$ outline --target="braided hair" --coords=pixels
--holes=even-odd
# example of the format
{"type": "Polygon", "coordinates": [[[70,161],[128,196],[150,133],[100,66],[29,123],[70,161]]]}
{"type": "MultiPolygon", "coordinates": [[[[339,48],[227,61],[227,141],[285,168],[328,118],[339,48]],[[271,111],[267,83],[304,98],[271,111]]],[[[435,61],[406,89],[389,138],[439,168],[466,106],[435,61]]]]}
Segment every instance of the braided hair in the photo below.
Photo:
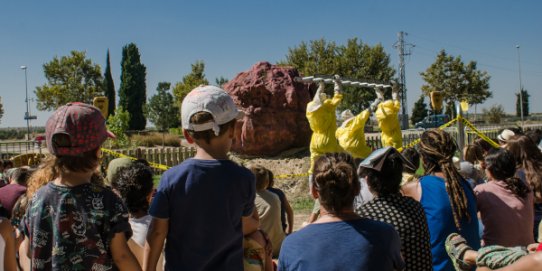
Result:
{"type": "Polygon", "coordinates": [[[444,175],[446,191],[448,195],[452,210],[454,221],[457,228],[461,229],[461,219],[465,217],[470,220],[470,216],[468,212],[467,199],[465,192],[461,184],[464,180],[454,165],[452,159],[457,149],[456,143],[447,132],[439,129],[431,129],[423,133],[420,138],[419,150],[426,174],[432,174],[441,171],[444,175]]]}
{"type": "Polygon", "coordinates": [[[354,197],[359,194],[360,186],[355,167],[354,160],[351,156],[345,153],[326,153],[318,158],[315,162],[314,166],[313,177],[314,185],[318,192],[321,205],[325,207],[328,212],[332,214],[338,214],[345,209],[353,206],[354,197]]]}
{"type": "Polygon", "coordinates": [[[517,177],[515,177],[516,169],[516,162],[513,156],[510,152],[505,149],[496,149],[492,151],[487,155],[485,159],[486,165],[486,169],[490,172],[492,177],[496,180],[503,181],[506,185],[507,189],[513,192],[513,194],[519,198],[525,198],[531,190],[527,185],[527,184],[517,177]]]}

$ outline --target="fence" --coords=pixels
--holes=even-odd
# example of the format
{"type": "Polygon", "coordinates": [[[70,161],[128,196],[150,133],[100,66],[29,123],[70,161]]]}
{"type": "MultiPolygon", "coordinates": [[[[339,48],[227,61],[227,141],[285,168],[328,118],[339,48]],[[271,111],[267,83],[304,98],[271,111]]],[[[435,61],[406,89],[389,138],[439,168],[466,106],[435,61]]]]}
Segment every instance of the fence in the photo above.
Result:
{"type": "Polygon", "coordinates": [[[42,147],[40,142],[36,141],[5,141],[0,143],[0,159],[9,159],[15,156],[28,154],[41,153],[41,149],[42,147]]]}
{"type": "MultiPolygon", "coordinates": [[[[119,154],[149,161],[150,162],[170,167],[174,166],[191,157],[195,156],[195,148],[191,147],[166,147],[164,148],[142,148],[114,150],[113,151],[119,154]]],[[[117,156],[107,153],[104,156],[103,164],[106,165],[113,159],[119,157],[117,156]]]]}
{"type": "MultiPolygon", "coordinates": [[[[113,150],[114,152],[139,159],[144,159],[150,162],[162,165],[169,167],[174,166],[195,155],[195,149],[192,147],[186,147],[149,148],[141,148],[129,149],[113,150]]],[[[12,141],[8,142],[0,142],[0,159],[14,159],[14,157],[42,153],[43,146],[36,141],[12,141]]],[[[423,131],[403,131],[403,147],[418,139],[423,131]]],[[[382,147],[380,135],[366,136],[366,144],[373,149],[377,149],[382,147]]],[[[478,129],[490,138],[497,138],[498,133],[502,127],[487,127],[478,129]]],[[[466,129],[465,143],[472,143],[478,136],[466,129]]],[[[445,129],[457,140],[458,136],[457,129],[452,127],[445,129]]],[[[104,157],[104,165],[106,165],[113,159],[117,156],[108,153],[104,157]]],[[[537,129],[542,129],[542,124],[537,125],[527,125],[524,130],[537,129]]]]}
{"type": "MultiPolygon", "coordinates": [[[[418,139],[423,132],[424,131],[403,131],[402,139],[403,141],[403,146],[407,145],[418,139]]],[[[496,139],[503,127],[494,126],[490,127],[479,128],[478,130],[483,133],[490,138],[496,139]]],[[[380,135],[376,135],[372,136],[366,136],[366,142],[368,146],[374,149],[382,148],[382,145],[380,135]]],[[[465,144],[469,144],[473,142],[473,141],[479,137],[474,133],[470,131],[470,129],[466,128],[465,139],[465,144]]],[[[453,127],[444,129],[456,140],[458,139],[458,135],[457,128],[453,127]]],[[[537,125],[526,125],[524,130],[542,129],[542,123],[537,125]]]]}

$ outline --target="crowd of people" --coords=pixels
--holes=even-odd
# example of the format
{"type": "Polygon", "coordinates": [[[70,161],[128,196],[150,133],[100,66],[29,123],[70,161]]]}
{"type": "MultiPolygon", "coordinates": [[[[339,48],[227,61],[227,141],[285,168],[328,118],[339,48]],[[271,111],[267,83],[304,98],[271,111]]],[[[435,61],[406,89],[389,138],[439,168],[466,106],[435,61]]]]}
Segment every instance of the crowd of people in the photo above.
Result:
{"type": "MultiPolygon", "coordinates": [[[[51,155],[36,168],[14,167],[8,160],[1,163],[0,190],[0,271],[27,270],[350,270],[542,270],[542,228],[542,153],[540,147],[541,131],[504,130],[498,137],[499,149],[480,139],[460,150],[448,132],[437,129],[422,132],[418,146],[399,152],[393,146],[351,154],[338,148],[311,157],[310,195],[319,202],[310,221],[294,233],[293,211],[284,192],[274,186],[274,174],[262,164],[240,165],[228,159],[237,121],[242,115],[227,92],[215,86],[200,86],[189,93],[183,101],[181,109],[184,138],[196,146],[196,155],[163,173],[158,187],[154,189],[153,172],[147,161],[119,158],[112,160],[102,174],[100,169],[103,156],[100,147],[107,138],[114,137],[105,127],[105,121],[98,108],[80,103],[70,103],[56,110],[46,123],[47,147],[51,155]],[[454,161],[459,151],[463,151],[464,161],[454,161]]],[[[361,115],[359,122],[363,124],[370,110],[361,115]]],[[[336,103],[321,103],[333,109],[336,103]]]]}

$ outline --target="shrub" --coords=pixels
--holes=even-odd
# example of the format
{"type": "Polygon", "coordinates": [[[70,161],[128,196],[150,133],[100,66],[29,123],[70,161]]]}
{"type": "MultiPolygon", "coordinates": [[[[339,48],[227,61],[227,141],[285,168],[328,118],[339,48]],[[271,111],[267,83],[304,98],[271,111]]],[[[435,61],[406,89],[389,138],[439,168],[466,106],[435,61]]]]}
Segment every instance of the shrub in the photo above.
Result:
{"type": "Polygon", "coordinates": [[[181,146],[181,140],[179,136],[172,134],[164,133],[166,134],[158,133],[151,133],[147,135],[133,135],[131,138],[132,142],[137,146],[151,147],[160,146],[170,146],[177,147],[181,146]]]}

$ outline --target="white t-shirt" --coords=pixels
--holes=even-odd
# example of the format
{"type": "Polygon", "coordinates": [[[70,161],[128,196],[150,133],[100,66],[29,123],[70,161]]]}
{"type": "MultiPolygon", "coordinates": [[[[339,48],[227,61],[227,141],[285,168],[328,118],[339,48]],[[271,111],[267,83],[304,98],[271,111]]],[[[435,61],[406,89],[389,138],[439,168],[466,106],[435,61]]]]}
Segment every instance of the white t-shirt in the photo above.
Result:
{"type": "Polygon", "coordinates": [[[130,217],[129,222],[131,226],[133,234],[131,238],[132,239],[139,245],[143,247],[144,247],[147,233],[152,217],[149,215],[148,215],[138,218],[131,218],[130,217]]]}

